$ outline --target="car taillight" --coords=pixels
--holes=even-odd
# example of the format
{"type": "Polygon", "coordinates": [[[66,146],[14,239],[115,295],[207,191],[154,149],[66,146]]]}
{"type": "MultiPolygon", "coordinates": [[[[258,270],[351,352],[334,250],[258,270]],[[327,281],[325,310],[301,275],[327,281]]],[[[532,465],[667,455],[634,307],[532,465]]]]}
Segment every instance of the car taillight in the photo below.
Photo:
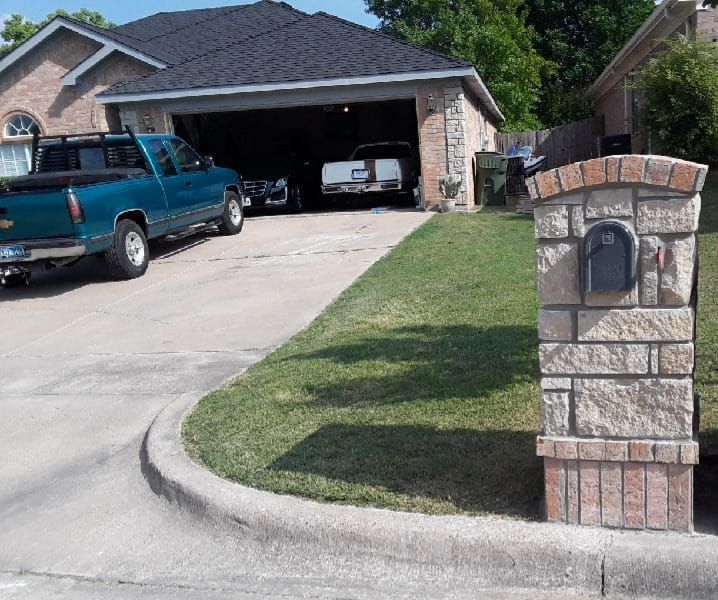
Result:
{"type": "Polygon", "coordinates": [[[86,221],[84,210],[80,201],[76,194],[71,191],[65,192],[65,197],[69,214],[73,224],[84,224],[86,221]]]}

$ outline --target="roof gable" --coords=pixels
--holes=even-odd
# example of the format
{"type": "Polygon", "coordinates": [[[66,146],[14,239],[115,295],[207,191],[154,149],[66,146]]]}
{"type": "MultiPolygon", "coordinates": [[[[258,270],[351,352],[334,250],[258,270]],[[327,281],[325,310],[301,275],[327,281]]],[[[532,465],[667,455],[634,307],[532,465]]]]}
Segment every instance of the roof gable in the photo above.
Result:
{"type": "Polygon", "coordinates": [[[162,60],[148,54],[112,34],[111,30],[107,30],[76,21],[72,19],[63,17],[56,17],[31,37],[0,60],[0,73],[38,46],[60,29],[66,29],[98,42],[114,51],[120,52],[158,68],[164,68],[167,64],[162,60]]]}

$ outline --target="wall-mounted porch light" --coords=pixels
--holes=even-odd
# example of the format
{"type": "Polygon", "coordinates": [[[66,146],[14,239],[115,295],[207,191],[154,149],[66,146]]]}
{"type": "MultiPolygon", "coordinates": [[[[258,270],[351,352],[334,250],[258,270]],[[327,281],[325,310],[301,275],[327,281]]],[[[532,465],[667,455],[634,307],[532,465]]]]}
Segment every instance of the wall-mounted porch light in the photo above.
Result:
{"type": "Polygon", "coordinates": [[[431,94],[430,94],[427,99],[427,113],[432,114],[436,113],[437,109],[437,101],[435,97],[431,94]]]}
{"type": "Polygon", "coordinates": [[[153,125],[154,125],[154,117],[149,114],[145,114],[143,117],[143,121],[146,131],[150,133],[154,133],[155,129],[153,125]]]}

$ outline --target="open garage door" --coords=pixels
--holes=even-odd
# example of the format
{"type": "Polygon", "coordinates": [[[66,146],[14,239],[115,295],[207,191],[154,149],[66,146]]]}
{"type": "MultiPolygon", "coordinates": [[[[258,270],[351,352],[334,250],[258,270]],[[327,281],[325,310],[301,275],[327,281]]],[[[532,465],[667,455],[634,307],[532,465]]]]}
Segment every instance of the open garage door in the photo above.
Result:
{"type": "MultiPolygon", "coordinates": [[[[362,144],[391,141],[404,141],[410,143],[416,155],[416,172],[419,173],[418,129],[415,99],[374,102],[197,114],[174,114],[173,119],[175,133],[188,140],[205,155],[212,155],[217,165],[235,169],[243,176],[247,190],[253,199],[253,205],[294,206],[299,202],[305,207],[325,207],[321,195],[321,169],[325,162],[347,160],[356,147],[362,144]]],[[[365,198],[365,203],[372,204],[372,198],[365,198]]]]}

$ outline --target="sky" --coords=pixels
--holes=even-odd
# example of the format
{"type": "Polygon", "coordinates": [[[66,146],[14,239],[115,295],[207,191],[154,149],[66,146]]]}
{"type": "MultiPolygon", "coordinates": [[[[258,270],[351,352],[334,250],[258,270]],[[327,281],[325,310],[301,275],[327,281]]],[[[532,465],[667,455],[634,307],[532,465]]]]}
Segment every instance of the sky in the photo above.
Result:
{"type": "MultiPolygon", "coordinates": [[[[49,13],[59,8],[72,12],[85,8],[101,12],[107,19],[117,24],[122,24],[154,13],[250,3],[252,0],[90,0],[0,0],[0,24],[5,16],[18,12],[31,21],[39,21],[49,13]]],[[[364,0],[285,0],[296,8],[310,13],[324,11],[373,28],[378,22],[376,18],[366,13],[364,0]]]]}

